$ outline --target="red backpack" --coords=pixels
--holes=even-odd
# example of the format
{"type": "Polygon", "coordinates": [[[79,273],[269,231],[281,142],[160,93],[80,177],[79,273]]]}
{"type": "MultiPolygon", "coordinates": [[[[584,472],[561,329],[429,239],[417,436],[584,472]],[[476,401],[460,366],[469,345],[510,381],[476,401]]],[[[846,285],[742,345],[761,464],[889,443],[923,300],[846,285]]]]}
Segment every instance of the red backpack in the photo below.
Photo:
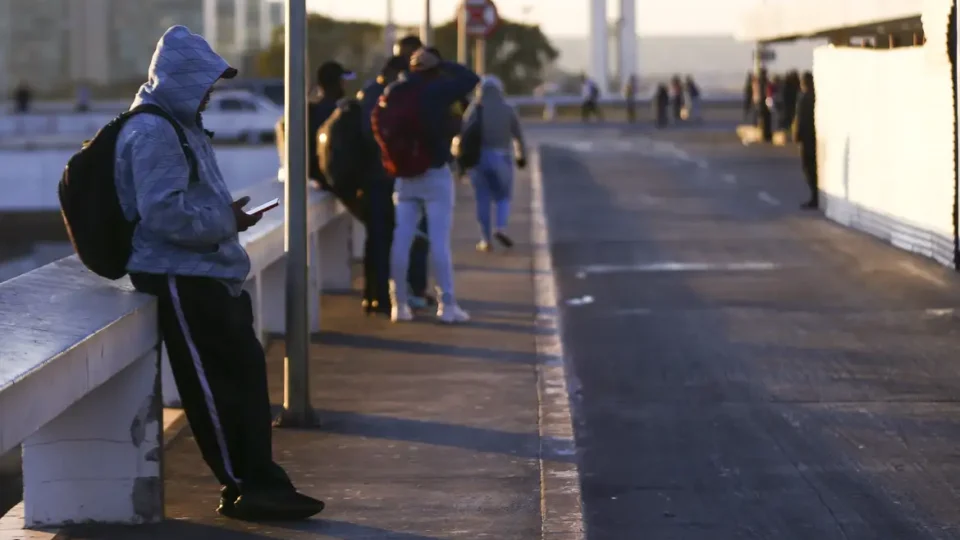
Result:
{"type": "Polygon", "coordinates": [[[391,177],[411,178],[422,175],[430,168],[433,161],[426,126],[424,125],[421,107],[424,83],[420,81],[401,81],[390,86],[381,97],[371,116],[373,134],[381,150],[381,159],[384,168],[391,177]]]}

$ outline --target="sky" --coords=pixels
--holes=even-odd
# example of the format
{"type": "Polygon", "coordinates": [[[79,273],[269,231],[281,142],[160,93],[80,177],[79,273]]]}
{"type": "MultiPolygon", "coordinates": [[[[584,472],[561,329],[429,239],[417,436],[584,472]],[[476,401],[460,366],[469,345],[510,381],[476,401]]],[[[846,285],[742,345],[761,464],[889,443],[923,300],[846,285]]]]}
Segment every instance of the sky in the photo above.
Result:
{"type": "MultiPolygon", "coordinates": [[[[735,28],[738,18],[747,7],[755,4],[757,0],[636,0],[637,30],[640,34],[663,35],[732,34],[735,28]]],[[[532,23],[538,23],[546,34],[552,36],[586,36],[588,32],[590,0],[495,0],[499,12],[507,18],[532,23]]],[[[387,0],[307,0],[308,9],[343,19],[384,21],[387,0]]],[[[416,25],[421,22],[425,0],[393,0],[395,23],[403,25],[416,25]]],[[[431,0],[431,13],[434,23],[443,22],[452,18],[459,0],[431,0]]],[[[614,20],[618,12],[619,0],[608,0],[607,19],[614,20]]]]}

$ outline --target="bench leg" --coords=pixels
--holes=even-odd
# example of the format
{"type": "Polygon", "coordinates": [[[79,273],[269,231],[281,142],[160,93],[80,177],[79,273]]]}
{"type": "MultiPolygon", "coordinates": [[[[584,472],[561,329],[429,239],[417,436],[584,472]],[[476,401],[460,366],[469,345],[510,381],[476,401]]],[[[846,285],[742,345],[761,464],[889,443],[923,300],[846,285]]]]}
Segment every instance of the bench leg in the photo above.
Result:
{"type": "Polygon", "coordinates": [[[181,408],[182,404],[171,366],[170,365],[166,347],[162,345],[161,366],[161,379],[163,403],[164,407],[175,408],[181,408]]]}
{"type": "MultiPolygon", "coordinates": [[[[286,257],[267,267],[258,277],[263,281],[259,289],[262,294],[261,308],[263,312],[263,318],[262,327],[265,332],[271,333],[284,334],[286,326],[286,257]]],[[[320,264],[315,260],[316,253],[314,235],[309,238],[308,279],[308,331],[312,333],[319,331],[320,282],[318,269],[320,264]]]]}
{"type": "Polygon", "coordinates": [[[351,258],[352,262],[362,262],[364,255],[364,249],[366,238],[366,230],[364,224],[355,218],[351,217],[352,239],[352,249],[351,258]]]}
{"type": "Polygon", "coordinates": [[[104,523],[137,524],[162,521],[164,514],[161,470],[162,448],[162,427],[161,380],[158,349],[147,354],[95,389],[23,442],[24,519],[27,527],[56,527],[81,523],[104,523]]]}
{"type": "Polygon", "coordinates": [[[353,240],[351,230],[352,217],[340,216],[318,232],[319,239],[318,246],[319,247],[322,281],[322,291],[349,291],[352,287],[351,247],[353,240]]]}

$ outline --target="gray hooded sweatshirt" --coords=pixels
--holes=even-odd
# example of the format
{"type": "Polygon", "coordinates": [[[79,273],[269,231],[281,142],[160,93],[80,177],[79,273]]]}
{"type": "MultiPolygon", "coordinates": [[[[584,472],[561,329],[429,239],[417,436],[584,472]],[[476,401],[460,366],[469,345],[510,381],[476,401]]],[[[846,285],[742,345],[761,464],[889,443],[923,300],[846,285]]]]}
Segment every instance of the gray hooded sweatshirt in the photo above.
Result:
{"type": "Polygon", "coordinates": [[[205,40],[182,26],[172,26],[159,40],[149,70],[149,80],[141,87],[131,108],[144,103],[156,104],[177,119],[182,126],[198,163],[199,182],[189,183],[190,167],[173,128],[166,120],[151,114],[140,114],[130,119],[121,130],[116,147],[115,180],[119,198],[126,217],[131,220],[140,217],[133,239],[133,252],[127,267],[129,272],[210,277],[221,280],[235,296],[239,295],[250,268],[249,258],[239,241],[236,223],[231,206],[233,199],[218,166],[212,146],[199,121],[199,107],[207,92],[229,67],[226,61],[214,52],[205,40]]]}
{"type": "Polygon", "coordinates": [[[510,152],[515,141],[517,146],[516,157],[526,159],[525,143],[517,114],[512,106],[507,103],[499,87],[484,81],[477,90],[477,97],[464,113],[464,123],[467,125],[480,119],[481,123],[482,143],[483,148],[510,152]],[[483,106],[478,113],[477,103],[483,106]]]}

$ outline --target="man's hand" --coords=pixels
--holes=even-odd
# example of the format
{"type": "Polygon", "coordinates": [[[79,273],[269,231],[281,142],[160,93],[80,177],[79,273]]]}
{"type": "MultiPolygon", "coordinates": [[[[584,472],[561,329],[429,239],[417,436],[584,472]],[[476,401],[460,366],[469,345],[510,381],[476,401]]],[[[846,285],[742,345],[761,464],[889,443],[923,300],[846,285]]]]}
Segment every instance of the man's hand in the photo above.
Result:
{"type": "Polygon", "coordinates": [[[262,212],[255,214],[248,214],[241,209],[250,202],[250,197],[242,197],[231,204],[232,209],[236,223],[238,232],[242,232],[245,231],[255,224],[262,218],[263,214],[262,212]]]}

